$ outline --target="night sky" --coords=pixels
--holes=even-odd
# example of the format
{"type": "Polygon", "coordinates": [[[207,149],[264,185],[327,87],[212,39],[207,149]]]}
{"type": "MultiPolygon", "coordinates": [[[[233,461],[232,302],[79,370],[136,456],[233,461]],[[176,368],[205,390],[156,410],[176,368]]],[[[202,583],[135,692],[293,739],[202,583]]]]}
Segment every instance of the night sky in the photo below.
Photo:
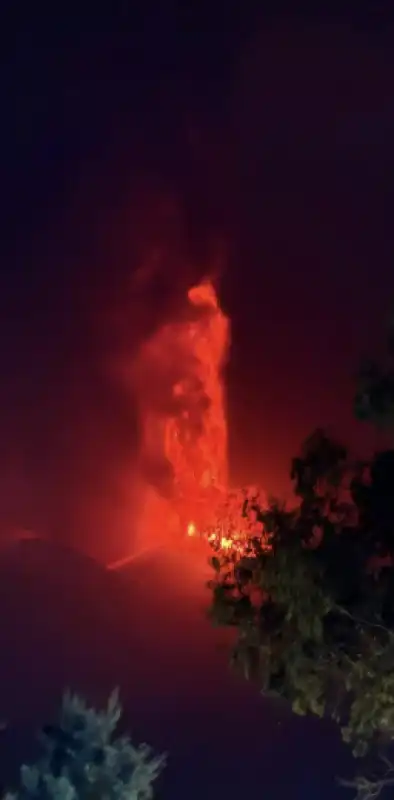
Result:
{"type": "Polygon", "coordinates": [[[128,462],[135,432],[130,404],[96,375],[104,352],[117,347],[112,317],[118,312],[129,318],[129,347],[167,315],[180,284],[206,271],[213,243],[220,242],[228,259],[220,291],[233,325],[233,343],[228,376],[232,471],[236,482],[259,480],[271,492],[287,490],[288,463],[304,436],[317,424],[329,424],[358,447],[369,435],[351,425],[352,378],[361,356],[379,342],[394,293],[391,235],[394,112],[392,92],[394,67],[392,20],[385,4],[358,4],[358,10],[291,16],[284,7],[262,15],[251,2],[240,11],[211,11],[203,4],[183,11],[175,6],[114,4],[112,13],[78,14],[50,11],[45,18],[34,12],[4,12],[7,52],[0,73],[2,104],[2,271],[1,280],[2,460],[8,483],[2,517],[24,513],[33,523],[67,529],[75,522],[78,485],[97,493],[100,480],[108,488],[114,463],[128,462]],[[127,306],[127,282],[154,241],[163,250],[161,278],[147,293],[143,315],[127,306]],[[48,511],[48,490],[55,510],[48,511]],[[57,517],[63,503],[63,524],[57,517]]]}
{"type": "MultiPolygon", "coordinates": [[[[0,532],[5,537],[13,526],[28,526],[104,559],[120,557],[130,536],[128,511],[139,428],[132,400],[108,375],[106,367],[119,353],[130,352],[170,314],[191,281],[203,275],[217,246],[227,255],[220,286],[223,305],[232,322],[232,349],[227,374],[232,474],[235,482],[260,481],[270,492],[288,492],[288,464],[304,436],[315,426],[326,423],[358,449],[375,444],[374,434],[352,422],[352,380],[362,354],[377,351],[394,298],[392,227],[394,160],[394,16],[389,3],[329,4],[327,13],[290,12],[284,4],[243,3],[236,11],[223,4],[143,4],[111,3],[112,11],[77,12],[54,5],[44,13],[17,3],[2,4],[3,57],[0,69],[1,122],[0,353],[1,390],[0,401],[0,532]],[[130,280],[155,246],[161,267],[136,308],[130,295],[130,280]]],[[[299,783],[300,797],[309,784],[299,783]]]]}
{"type": "Polygon", "coordinates": [[[105,348],[116,347],[109,317],[114,312],[129,316],[129,346],[167,314],[180,283],[206,270],[213,243],[219,241],[228,256],[220,293],[233,324],[233,344],[228,374],[232,470],[236,481],[259,480],[272,492],[287,489],[288,462],[304,436],[317,424],[328,424],[358,445],[369,435],[351,427],[352,376],[362,354],[375,346],[382,334],[394,291],[391,234],[394,113],[392,92],[394,64],[392,20],[385,4],[358,4],[358,9],[317,15],[259,12],[248,2],[241,11],[212,12],[203,4],[183,11],[171,5],[146,7],[114,3],[112,13],[76,14],[52,10],[44,17],[27,9],[3,12],[7,42],[0,74],[2,103],[1,152],[2,215],[1,276],[2,464],[8,480],[2,518],[23,514],[34,523],[68,530],[77,515],[75,501],[81,481],[94,493],[113,480],[102,465],[129,459],[134,432],[130,401],[101,383],[96,373],[105,348]],[[152,240],[164,251],[160,285],[152,287],[138,320],[125,301],[130,274],[140,265],[152,240]],[[48,490],[53,498],[53,512],[48,511],[48,490]]]}

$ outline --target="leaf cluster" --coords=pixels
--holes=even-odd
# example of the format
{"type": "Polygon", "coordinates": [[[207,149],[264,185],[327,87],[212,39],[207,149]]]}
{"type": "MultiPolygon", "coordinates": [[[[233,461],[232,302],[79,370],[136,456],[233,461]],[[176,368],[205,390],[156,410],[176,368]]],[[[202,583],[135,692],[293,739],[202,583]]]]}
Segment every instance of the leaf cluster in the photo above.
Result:
{"type": "Polygon", "coordinates": [[[121,708],[117,690],[111,694],[106,709],[99,711],[89,707],[82,698],[69,692],[64,695],[60,716],[57,724],[44,726],[40,734],[43,754],[35,764],[21,766],[20,785],[15,791],[6,794],[5,800],[128,800],[150,800],[153,794],[153,784],[164,767],[165,761],[164,756],[154,756],[147,744],[135,747],[127,736],[114,736],[121,714],[121,708]]]}
{"type": "Polygon", "coordinates": [[[234,626],[238,631],[232,661],[248,678],[257,682],[263,692],[281,696],[290,702],[295,713],[332,717],[341,727],[343,738],[351,744],[355,755],[361,755],[383,737],[390,738],[394,733],[394,530],[386,514],[382,514],[382,494],[388,485],[394,486],[393,460],[390,454],[379,454],[369,465],[353,462],[345,448],[333,440],[322,430],[317,430],[305,443],[291,467],[298,506],[291,511],[273,501],[259,512],[271,544],[270,551],[254,549],[252,555],[238,559],[225,553],[215,554],[215,578],[210,584],[212,592],[211,618],[218,624],[234,626]]]}
{"type": "Polygon", "coordinates": [[[355,415],[359,419],[374,423],[377,427],[388,429],[392,431],[394,423],[394,314],[388,325],[385,351],[381,362],[367,360],[361,367],[357,376],[357,389],[354,404],[355,415]]]}

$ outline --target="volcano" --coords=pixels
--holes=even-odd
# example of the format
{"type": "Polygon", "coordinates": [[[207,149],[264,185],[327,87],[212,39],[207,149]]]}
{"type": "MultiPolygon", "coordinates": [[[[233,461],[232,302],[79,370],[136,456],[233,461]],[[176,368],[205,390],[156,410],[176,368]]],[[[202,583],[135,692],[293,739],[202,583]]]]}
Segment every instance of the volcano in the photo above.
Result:
{"type": "Polygon", "coordinates": [[[245,794],[252,795],[263,781],[265,795],[278,799],[290,784],[292,798],[311,796],[333,798],[333,773],[344,773],[343,751],[332,730],[314,721],[293,719],[287,710],[262,699],[253,687],[236,678],[228,669],[228,635],[213,629],[202,612],[208,600],[204,587],[206,552],[200,552],[201,543],[186,540],[184,548],[162,549],[137,559],[124,568],[110,571],[90,558],[72,550],[33,538],[8,545],[0,554],[0,586],[3,613],[0,624],[0,711],[8,724],[1,741],[3,785],[15,779],[19,762],[35,756],[34,733],[44,721],[52,721],[65,686],[83,693],[93,703],[102,704],[112,687],[119,686],[124,708],[124,723],[135,741],[146,741],[158,751],[170,753],[159,796],[165,799],[223,795],[234,800],[245,794]]]}

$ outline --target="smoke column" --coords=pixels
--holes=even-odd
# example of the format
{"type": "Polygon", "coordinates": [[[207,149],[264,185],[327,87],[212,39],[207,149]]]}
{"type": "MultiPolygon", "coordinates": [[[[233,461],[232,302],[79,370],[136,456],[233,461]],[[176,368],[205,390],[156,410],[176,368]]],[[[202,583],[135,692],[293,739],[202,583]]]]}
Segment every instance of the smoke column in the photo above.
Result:
{"type": "Polygon", "coordinates": [[[2,362],[7,377],[0,408],[4,466],[0,497],[1,538],[7,539],[21,529],[78,548],[108,564],[182,534],[189,520],[197,521],[203,501],[227,479],[227,436],[223,392],[220,380],[228,345],[228,322],[219,309],[213,285],[202,276],[217,273],[217,262],[200,243],[196,246],[177,205],[148,188],[139,190],[127,206],[107,201],[81,233],[81,219],[86,221],[87,209],[99,207],[103,198],[83,198],[69,217],[58,225],[56,238],[45,231],[35,244],[34,262],[37,266],[25,284],[15,281],[7,287],[7,313],[2,316],[3,339],[2,362]],[[75,231],[82,235],[85,245],[75,258],[75,231]],[[63,270],[51,272],[59,260],[59,242],[69,244],[61,251],[63,270]]]}
{"type": "Polygon", "coordinates": [[[190,524],[196,527],[205,524],[217,504],[217,499],[227,485],[227,428],[223,372],[229,344],[229,322],[220,308],[213,282],[204,279],[183,293],[170,318],[142,342],[131,362],[123,364],[123,379],[137,403],[140,437],[140,444],[138,460],[139,502],[135,551],[131,558],[155,546],[179,546],[190,524]]]}

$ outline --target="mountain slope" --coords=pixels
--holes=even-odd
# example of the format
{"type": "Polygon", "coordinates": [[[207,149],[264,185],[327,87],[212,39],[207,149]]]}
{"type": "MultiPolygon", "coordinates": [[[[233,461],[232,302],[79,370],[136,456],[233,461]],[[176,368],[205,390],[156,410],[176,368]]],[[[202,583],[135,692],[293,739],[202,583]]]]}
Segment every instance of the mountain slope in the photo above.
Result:
{"type": "Polygon", "coordinates": [[[262,780],[270,800],[285,796],[285,786],[292,784],[291,798],[319,795],[322,799],[336,797],[332,763],[336,761],[340,772],[341,748],[330,730],[310,722],[293,720],[287,712],[259,698],[254,688],[236,678],[227,670],[228,638],[212,628],[202,612],[207,600],[204,589],[205,554],[188,549],[178,553],[159,550],[131,561],[121,569],[109,571],[86,556],[41,540],[17,541],[0,552],[0,592],[2,613],[0,620],[0,716],[8,720],[9,728],[1,734],[2,780],[7,782],[15,775],[18,763],[34,754],[32,743],[34,730],[54,716],[65,685],[84,693],[93,703],[101,703],[114,685],[119,685],[125,713],[125,723],[135,741],[147,740],[156,750],[170,752],[169,768],[165,772],[161,797],[170,800],[224,794],[231,800],[238,800],[240,795],[255,793],[262,780]]]}

